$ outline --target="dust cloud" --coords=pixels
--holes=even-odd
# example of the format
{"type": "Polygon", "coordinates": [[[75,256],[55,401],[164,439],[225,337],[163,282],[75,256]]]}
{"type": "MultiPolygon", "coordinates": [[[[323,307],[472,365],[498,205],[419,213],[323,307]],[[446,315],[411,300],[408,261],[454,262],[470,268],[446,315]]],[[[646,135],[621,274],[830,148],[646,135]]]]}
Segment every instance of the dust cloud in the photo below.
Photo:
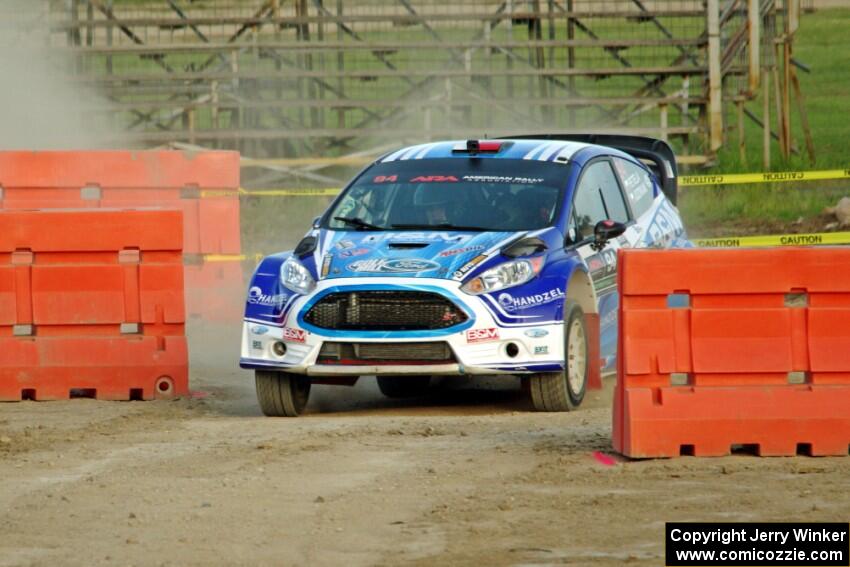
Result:
{"type": "Polygon", "coordinates": [[[74,78],[75,62],[73,55],[65,49],[66,37],[65,32],[50,30],[49,5],[39,0],[0,0],[0,88],[0,150],[23,149],[32,150],[83,149],[106,149],[122,145],[121,135],[109,126],[108,101],[74,78]],[[98,107],[98,113],[91,112],[98,107]]]}

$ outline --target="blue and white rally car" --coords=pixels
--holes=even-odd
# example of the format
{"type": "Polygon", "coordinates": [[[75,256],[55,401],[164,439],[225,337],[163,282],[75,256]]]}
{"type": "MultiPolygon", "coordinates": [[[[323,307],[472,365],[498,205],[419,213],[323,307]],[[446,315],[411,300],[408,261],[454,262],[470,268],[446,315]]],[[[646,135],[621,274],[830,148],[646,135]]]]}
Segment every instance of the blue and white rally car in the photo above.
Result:
{"type": "Polygon", "coordinates": [[[566,411],[581,405],[590,377],[614,365],[616,354],[616,260],[619,247],[668,247],[688,244],[676,207],[676,163],[671,147],[659,140],[626,136],[584,135],[536,135],[508,139],[435,142],[408,147],[383,156],[360,173],[315,222],[295,250],[266,257],[255,270],[248,291],[239,365],[255,370],[258,399],[266,416],[296,416],[305,408],[312,383],[352,385],[361,375],[376,375],[381,391],[390,398],[423,394],[435,375],[521,375],[528,387],[535,410],[566,411]]]}

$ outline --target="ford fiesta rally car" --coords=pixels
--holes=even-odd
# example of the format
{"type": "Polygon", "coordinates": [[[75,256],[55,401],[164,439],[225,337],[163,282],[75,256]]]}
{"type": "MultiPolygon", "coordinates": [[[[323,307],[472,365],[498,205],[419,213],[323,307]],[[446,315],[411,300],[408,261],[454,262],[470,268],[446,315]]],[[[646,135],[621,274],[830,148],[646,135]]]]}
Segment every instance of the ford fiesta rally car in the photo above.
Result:
{"type": "Polygon", "coordinates": [[[376,374],[380,390],[390,398],[423,394],[435,375],[522,375],[536,410],[565,411],[580,406],[590,378],[616,362],[616,265],[618,248],[688,246],[676,206],[676,163],[670,147],[662,141],[628,136],[576,135],[539,135],[496,140],[435,142],[409,147],[385,155],[363,170],[340,194],[293,251],[267,256],[258,266],[249,285],[242,337],[240,366],[255,370],[258,399],[265,415],[296,416],[305,408],[312,383],[353,384],[360,376],[376,374]]]}

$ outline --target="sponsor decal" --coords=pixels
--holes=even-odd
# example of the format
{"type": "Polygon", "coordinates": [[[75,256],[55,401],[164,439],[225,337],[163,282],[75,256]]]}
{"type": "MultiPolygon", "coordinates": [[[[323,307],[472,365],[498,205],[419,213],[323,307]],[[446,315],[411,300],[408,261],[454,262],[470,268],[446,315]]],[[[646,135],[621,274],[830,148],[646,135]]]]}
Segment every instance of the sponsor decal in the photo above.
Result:
{"type": "Polygon", "coordinates": [[[344,250],[339,253],[339,256],[347,258],[350,257],[354,257],[366,254],[370,252],[370,248],[356,248],[344,250]]]}
{"type": "Polygon", "coordinates": [[[439,254],[440,257],[448,257],[456,255],[470,252],[483,250],[485,247],[481,245],[477,245],[475,246],[470,246],[462,248],[453,249],[444,251],[439,254]]]}
{"type": "Polygon", "coordinates": [[[252,341],[252,349],[257,350],[262,350],[262,342],[257,340],[253,340],[255,341],[252,341]]]}
{"type": "Polygon", "coordinates": [[[679,235],[683,233],[684,228],[678,215],[665,200],[662,205],[658,208],[654,217],[647,231],[647,235],[645,241],[649,246],[660,247],[666,247],[679,235]]]}
{"type": "Polygon", "coordinates": [[[374,177],[373,180],[374,183],[378,183],[397,182],[399,176],[395,175],[380,175],[374,177]]]}
{"type": "Polygon", "coordinates": [[[324,278],[326,277],[329,271],[332,259],[332,257],[330,254],[326,254],[323,259],[321,273],[321,277],[324,278]]]}
{"type": "Polygon", "coordinates": [[[520,177],[510,176],[500,176],[478,175],[467,175],[462,177],[463,181],[485,183],[498,183],[521,184],[538,184],[544,182],[543,178],[520,177]]]}
{"type": "Polygon", "coordinates": [[[607,248],[587,259],[588,268],[594,278],[605,276],[616,272],[617,254],[615,249],[607,248]]]}
{"type": "Polygon", "coordinates": [[[457,280],[461,279],[479,264],[487,258],[487,256],[482,254],[477,256],[471,260],[466,264],[454,272],[453,277],[457,280]]]}
{"type": "Polygon", "coordinates": [[[429,175],[425,176],[417,176],[410,180],[411,183],[418,183],[441,182],[459,182],[458,178],[454,176],[434,175],[429,175]]]}
{"type": "Polygon", "coordinates": [[[250,304],[277,307],[282,307],[288,298],[287,294],[264,294],[262,289],[258,286],[254,286],[249,289],[247,302],[250,304]]]}
{"type": "Polygon", "coordinates": [[[532,329],[527,329],[524,333],[527,337],[534,338],[541,338],[546,336],[550,333],[547,330],[539,328],[534,328],[532,329]]]}
{"type": "Polygon", "coordinates": [[[466,332],[466,339],[468,343],[473,343],[497,340],[499,339],[499,332],[498,328],[488,328],[484,329],[471,329],[466,332]]]}
{"type": "Polygon", "coordinates": [[[441,266],[435,262],[429,260],[410,258],[412,259],[390,259],[379,258],[373,259],[360,260],[350,263],[347,267],[349,271],[367,273],[416,273],[438,269],[441,266]]]}
{"type": "MultiPolygon", "coordinates": [[[[467,234],[454,234],[447,232],[422,232],[404,231],[402,232],[383,232],[366,236],[362,241],[365,244],[370,244],[379,243],[388,240],[404,242],[435,241],[464,243],[475,235],[467,234]]],[[[345,248],[354,247],[353,241],[350,246],[345,248]]]]}
{"type": "Polygon", "coordinates": [[[264,326],[258,325],[256,325],[251,327],[251,333],[255,335],[262,335],[266,334],[269,330],[269,328],[264,326]]]}
{"type": "Polygon", "coordinates": [[[565,294],[561,289],[557,288],[543,293],[525,296],[514,296],[509,293],[501,293],[498,297],[498,302],[505,311],[512,312],[521,309],[529,308],[550,303],[564,298],[565,294]]]}
{"type": "Polygon", "coordinates": [[[300,343],[304,343],[306,339],[307,332],[300,329],[296,329],[285,327],[282,331],[282,337],[284,341],[300,343]]]}
{"type": "Polygon", "coordinates": [[[535,346],[534,349],[534,355],[541,355],[548,354],[548,346],[543,345],[545,346],[535,346]]]}

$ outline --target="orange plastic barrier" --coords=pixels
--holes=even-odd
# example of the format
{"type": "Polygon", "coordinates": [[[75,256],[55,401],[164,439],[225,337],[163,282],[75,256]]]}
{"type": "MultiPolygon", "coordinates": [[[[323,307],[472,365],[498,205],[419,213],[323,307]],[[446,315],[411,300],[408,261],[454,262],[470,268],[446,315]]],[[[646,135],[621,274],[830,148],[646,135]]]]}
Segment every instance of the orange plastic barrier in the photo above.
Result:
{"type": "Polygon", "coordinates": [[[184,249],[187,253],[240,254],[239,198],[235,193],[239,186],[239,153],[226,151],[191,152],[169,151],[48,151],[40,152],[0,151],[0,208],[9,210],[59,208],[141,207],[152,206],[182,209],[184,216],[184,249]],[[201,191],[210,193],[201,198],[201,191]],[[227,194],[215,194],[226,190],[227,194]]]}
{"type": "Polygon", "coordinates": [[[614,406],[613,441],[616,450],[630,457],[712,456],[727,455],[737,448],[763,455],[847,455],[850,447],[850,248],[778,248],[723,250],[620,250],[619,263],[620,314],[618,378],[614,406]]]}
{"type": "Polygon", "coordinates": [[[188,394],[188,366],[183,293],[182,232],[181,211],[127,210],[60,210],[52,211],[0,211],[0,401],[67,399],[73,392],[100,399],[148,399],[188,394]]]}

